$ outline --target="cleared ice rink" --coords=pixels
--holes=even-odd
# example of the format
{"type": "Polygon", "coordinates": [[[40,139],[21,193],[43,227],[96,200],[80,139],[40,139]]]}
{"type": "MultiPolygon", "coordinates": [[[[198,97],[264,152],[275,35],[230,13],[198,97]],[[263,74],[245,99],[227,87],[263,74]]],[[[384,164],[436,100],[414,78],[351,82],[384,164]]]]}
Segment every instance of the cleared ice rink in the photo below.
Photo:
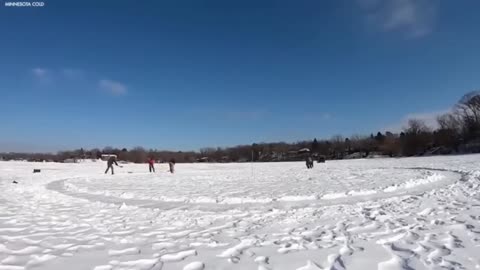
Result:
{"type": "Polygon", "coordinates": [[[75,164],[0,162],[0,269],[273,269],[480,269],[480,155],[440,157],[328,161],[308,171],[303,162],[239,164],[177,164],[175,174],[167,173],[167,164],[156,164],[157,174],[148,174],[148,164],[124,164],[122,168],[115,167],[115,175],[105,175],[106,162],[84,162],[75,164]],[[40,174],[32,174],[33,168],[42,170],[40,174]]]}

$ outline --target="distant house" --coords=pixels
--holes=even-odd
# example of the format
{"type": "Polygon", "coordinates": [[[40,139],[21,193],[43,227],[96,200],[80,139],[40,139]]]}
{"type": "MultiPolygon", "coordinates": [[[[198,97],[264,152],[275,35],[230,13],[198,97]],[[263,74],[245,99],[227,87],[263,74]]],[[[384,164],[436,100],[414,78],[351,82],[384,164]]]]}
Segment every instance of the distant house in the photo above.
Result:
{"type": "Polygon", "coordinates": [[[388,155],[384,155],[380,152],[370,152],[367,157],[368,158],[386,158],[390,157],[388,155]]]}
{"type": "Polygon", "coordinates": [[[117,155],[115,154],[102,154],[101,156],[101,160],[106,161],[111,157],[113,157],[117,158],[117,155]]]}
{"type": "Polygon", "coordinates": [[[298,151],[299,154],[310,153],[310,149],[308,148],[303,148],[299,150],[298,151]]]}
{"type": "Polygon", "coordinates": [[[66,159],[62,162],[65,163],[77,163],[77,160],[73,158],[68,158],[70,159],[66,159]]]}
{"type": "Polygon", "coordinates": [[[345,155],[344,158],[345,159],[358,159],[363,158],[365,157],[364,153],[360,152],[353,152],[355,153],[345,155]]]}
{"type": "Polygon", "coordinates": [[[208,157],[204,157],[197,159],[197,162],[208,162],[209,161],[208,157]]]}
{"type": "Polygon", "coordinates": [[[291,150],[286,152],[282,158],[282,160],[291,161],[301,161],[305,160],[306,154],[310,154],[310,150],[307,148],[303,148],[299,150],[291,150]]]}

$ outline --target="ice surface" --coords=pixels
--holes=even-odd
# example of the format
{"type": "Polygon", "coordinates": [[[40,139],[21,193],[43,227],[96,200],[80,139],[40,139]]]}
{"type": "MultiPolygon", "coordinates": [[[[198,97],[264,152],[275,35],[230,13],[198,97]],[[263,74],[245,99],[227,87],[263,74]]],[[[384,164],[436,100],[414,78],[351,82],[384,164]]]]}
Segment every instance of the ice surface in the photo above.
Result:
{"type": "Polygon", "coordinates": [[[75,164],[0,162],[0,269],[154,269],[388,269],[480,269],[480,155],[442,157],[329,161],[308,171],[302,162],[241,164],[178,164],[176,174],[167,173],[167,165],[157,165],[157,174],[149,174],[147,165],[126,164],[113,175],[104,175],[104,162],[87,162],[75,164]],[[33,168],[41,169],[41,173],[32,174],[33,168]]]}

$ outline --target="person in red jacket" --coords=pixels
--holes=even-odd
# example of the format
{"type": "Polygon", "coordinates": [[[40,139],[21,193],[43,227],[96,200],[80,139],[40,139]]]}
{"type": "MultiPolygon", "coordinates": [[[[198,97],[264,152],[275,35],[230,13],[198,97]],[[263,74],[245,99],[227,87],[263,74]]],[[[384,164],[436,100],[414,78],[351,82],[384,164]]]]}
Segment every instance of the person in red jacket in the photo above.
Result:
{"type": "Polygon", "coordinates": [[[152,157],[150,157],[149,161],[148,159],[149,167],[149,171],[155,173],[155,167],[154,169],[155,159],[152,157]]]}

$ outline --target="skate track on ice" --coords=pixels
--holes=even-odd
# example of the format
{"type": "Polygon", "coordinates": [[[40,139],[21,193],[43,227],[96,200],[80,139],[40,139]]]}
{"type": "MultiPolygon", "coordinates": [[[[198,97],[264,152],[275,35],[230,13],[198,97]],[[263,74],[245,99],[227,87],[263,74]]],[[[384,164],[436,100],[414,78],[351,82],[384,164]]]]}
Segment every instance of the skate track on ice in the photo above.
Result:
{"type": "MultiPolygon", "coordinates": [[[[310,207],[317,207],[341,204],[352,204],[364,201],[369,201],[383,198],[387,198],[410,195],[417,195],[434,188],[455,182],[460,180],[462,174],[458,172],[441,169],[417,168],[400,168],[403,170],[420,170],[429,174],[425,180],[426,184],[411,185],[417,188],[401,188],[396,185],[385,187],[381,190],[364,190],[326,194],[322,196],[314,195],[301,197],[293,196],[289,198],[261,199],[256,200],[251,198],[245,202],[238,198],[227,203],[203,196],[203,200],[198,200],[187,198],[180,200],[176,198],[168,200],[146,199],[135,199],[136,195],[130,194],[124,196],[127,190],[122,190],[118,197],[112,196],[105,196],[105,194],[76,187],[66,184],[70,179],[65,179],[53,181],[47,185],[47,189],[59,192],[74,197],[86,199],[90,201],[95,201],[107,203],[112,203],[121,205],[126,204],[132,206],[148,208],[156,208],[165,210],[176,209],[190,209],[210,211],[224,211],[234,209],[248,209],[253,210],[266,207],[281,209],[289,208],[310,207]],[[441,175],[433,173],[437,171],[443,172],[441,175]]],[[[101,181],[101,179],[93,179],[92,181],[101,181]]]]}
{"type": "Polygon", "coordinates": [[[316,164],[314,170],[306,170],[303,163],[283,163],[255,164],[253,178],[249,164],[209,164],[179,165],[177,175],[160,172],[154,176],[144,173],[146,165],[127,165],[114,176],[103,175],[104,163],[67,164],[0,162],[0,251],[0,269],[200,269],[291,269],[295,270],[330,269],[480,269],[480,155],[398,159],[339,161],[316,164]],[[32,174],[32,168],[42,168],[42,174],[32,174]],[[16,179],[20,184],[11,184],[16,179]]]}

